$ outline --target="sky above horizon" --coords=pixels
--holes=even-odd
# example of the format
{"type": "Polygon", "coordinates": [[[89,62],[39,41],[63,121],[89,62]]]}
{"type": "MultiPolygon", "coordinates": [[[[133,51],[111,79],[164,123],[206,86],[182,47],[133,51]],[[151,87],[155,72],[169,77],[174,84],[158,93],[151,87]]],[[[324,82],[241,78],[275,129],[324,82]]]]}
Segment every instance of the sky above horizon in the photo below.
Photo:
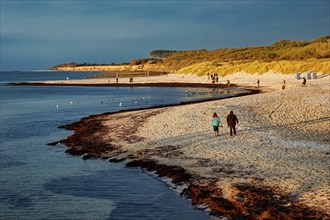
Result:
{"type": "Polygon", "coordinates": [[[149,57],[151,51],[160,49],[171,50],[183,50],[233,48],[268,45],[272,44],[282,39],[293,40],[311,40],[329,34],[330,18],[329,0],[181,0],[123,0],[119,1],[105,0],[49,0],[45,1],[37,0],[0,0],[0,70],[36,70],[47,69],[59,64],[72,62],[81,63],[94,63],[103,64],[129,62],[133,59],[149,57]]]}

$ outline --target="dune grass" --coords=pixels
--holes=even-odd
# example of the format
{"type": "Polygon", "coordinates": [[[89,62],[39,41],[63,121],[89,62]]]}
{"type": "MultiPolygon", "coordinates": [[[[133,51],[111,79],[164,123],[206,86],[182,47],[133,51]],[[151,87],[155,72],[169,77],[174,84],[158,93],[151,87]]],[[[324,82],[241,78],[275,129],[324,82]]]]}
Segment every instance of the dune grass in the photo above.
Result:
{"type": "Polygon", "coordinates": [[[250,74],[262,74],[270,71],[276,73],[288,74],[292,74],[298,72],[304,73],[305,72],[330,73],[330,59],[308,59],[310,60],[296,61],[286,61],[286,60],[267,62],[254,61],[248,62],[244,61],[225,62],[221,63],[209,62],[205,62],[191,65],[178,70],[177,73],[188,74],[195,74],[201,76],[205,75],[208,73],[213,74],[217,74],[220,76],[225,76],[229,74],[240,72],[244,72],[250,74]]]}

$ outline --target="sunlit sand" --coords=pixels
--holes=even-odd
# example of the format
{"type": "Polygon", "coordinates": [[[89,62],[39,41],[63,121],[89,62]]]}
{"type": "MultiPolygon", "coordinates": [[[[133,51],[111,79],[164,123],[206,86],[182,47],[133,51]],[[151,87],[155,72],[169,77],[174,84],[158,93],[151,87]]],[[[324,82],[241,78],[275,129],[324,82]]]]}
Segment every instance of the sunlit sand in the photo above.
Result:
{"type": "MultiPolygon", "coordinates": [[[[294,74],[286,75],[270,73],[261,75],[250,75],[239,73],[220,78],[219,83],[226,84],[227,80],[239,86],[255,88],[259,78],[261,93],[253,95],[188,105],[121,113],[105,116],[103,124],[109,127],[109,134],[102,137],[106,141],[110,141],[114,144],[121,147],[125,153],[118,154],[117,159],[132,154],[141,159],[153,159],[162,164],[181,166],[190,172],[205,178],[215,178],[226,199],[234,202],[237,192],[233,186],[238,183],[247,183],[257,185],[267,185],[280,195],[286,195],[294,198],[300,203],[306,205],[312,209],[321,211],[330,214],[330,177],[329,173],[330,157],[330,75],[321,75],[316,79],[307,80],[307,86],[301,86],[302,80],[295,79],[294,74]],[[147,118],[140,126],[131,129],[137,129],[134,135],[140,137],[135,141],[128,141],[116,136],[115,127],[126,124],[129,131],[130,120],[134,117],[138,117],[156,112],[147,118]],[[231,109],[239,119],[236,136],[230,136],[226,123],[226,117],[231,109]],[[225,128],[220,129],[220,137],[214,137],[211,122],[211,118],[214,111],[219,115],[225,128]],[[281,82],[286,80],[286,88],[282,90],[281,82]]],[[[134,78],[134,83],[170,82],[193,83],[211,83],[207,76],[200,77],[193,75],[170,74],[166,76],[134,78]]],[[[81,84],[106,83],[109,79],[89,79],[87,80],[63,80],[62,83],[74,83],[81,84]]],[[[128,79],[120,79],[123,81],[129,83],[128,79]]]]}

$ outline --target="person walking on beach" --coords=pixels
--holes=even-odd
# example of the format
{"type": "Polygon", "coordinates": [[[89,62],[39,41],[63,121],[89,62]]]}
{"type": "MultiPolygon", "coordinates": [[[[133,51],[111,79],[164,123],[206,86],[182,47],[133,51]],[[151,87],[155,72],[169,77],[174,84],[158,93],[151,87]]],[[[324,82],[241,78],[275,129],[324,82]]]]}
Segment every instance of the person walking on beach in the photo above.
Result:
{"type": "Polygon", "coordinates": [[[260,83],[259,79],[257,79],[257,87],[259,87],[260,83]]]}
{"type": "Polygon", "coordinates": [[[286,81],[284,79],[282,82],[282,90],[284,90],[286,86],[286,81]]]}
{"type": "Polygon", "coordinates": [[[118,83],[119,77],[119,73],[117,71],[116,76],[116,83],[118,83]]]}
{"type": "Polygon", "coordinates": [[[301,78],[303,79],[302,85],[305,86],[306,84],[306,78],[305,77],[301,78]]]}
{"type": "Polygon", "coordinates": [[[227,117],[227,124],[230,130],[230,136],[234,135],[232,134],[236,135],[236,127],[235,129],[236,124],[238,124],[239,123],[237,118],[235,114],[234,115],[233,111],[230,111],[229,115],[227,117]]]}
{"type": "Polygon", "coordinates": [[[230,81],[228,79],[227,81],[227,85],[229,88],[230,84],[230,81]]]}
{"type": "Polygon", "coordinates": [[[214,132],[214,136],[219,136],[219,126],[222,127],[222,124],[219,117],[218,118],[217,113],[214,113],[212,118],[211,120],[214,132]]]}

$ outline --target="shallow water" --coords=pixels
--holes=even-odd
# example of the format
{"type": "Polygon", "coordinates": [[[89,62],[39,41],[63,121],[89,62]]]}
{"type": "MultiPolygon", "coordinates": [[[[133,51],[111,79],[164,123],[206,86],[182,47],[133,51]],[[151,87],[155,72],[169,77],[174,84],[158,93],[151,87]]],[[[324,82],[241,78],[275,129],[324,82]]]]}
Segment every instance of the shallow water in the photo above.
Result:
{"type": "MultiPolygon", "coordinates": [[[[69,74],[71,79],[79,79],[91,73],[63,73],[48,72],[44,73],[24,72],[2,72],[0,88],[1,94],[0,108],[1,130],[0,163],[1,167],[0,180],[0,219],[210,219],[204,211],[194,209],[189,201],[183,199],[166,184],[137,168],[126,168],[123,163],[115,164],[100,159],[86,160],[64,153],[66,147],[62,146],[54,147],[46,144],[63,139],[71,134],[71,131],[56,128],[60,125],[71,123],[89,115],[157,105],[178,103],[184,101],[213,97],[225,94],[198,94],[187,88],[152,88],[144,87],[140,88],[118,87],[72,87],[16,86],[3,84],[7,82],[63,79],[69,74]]],[[[230,91],[226,95],[233,95],[230,91]]]]}

